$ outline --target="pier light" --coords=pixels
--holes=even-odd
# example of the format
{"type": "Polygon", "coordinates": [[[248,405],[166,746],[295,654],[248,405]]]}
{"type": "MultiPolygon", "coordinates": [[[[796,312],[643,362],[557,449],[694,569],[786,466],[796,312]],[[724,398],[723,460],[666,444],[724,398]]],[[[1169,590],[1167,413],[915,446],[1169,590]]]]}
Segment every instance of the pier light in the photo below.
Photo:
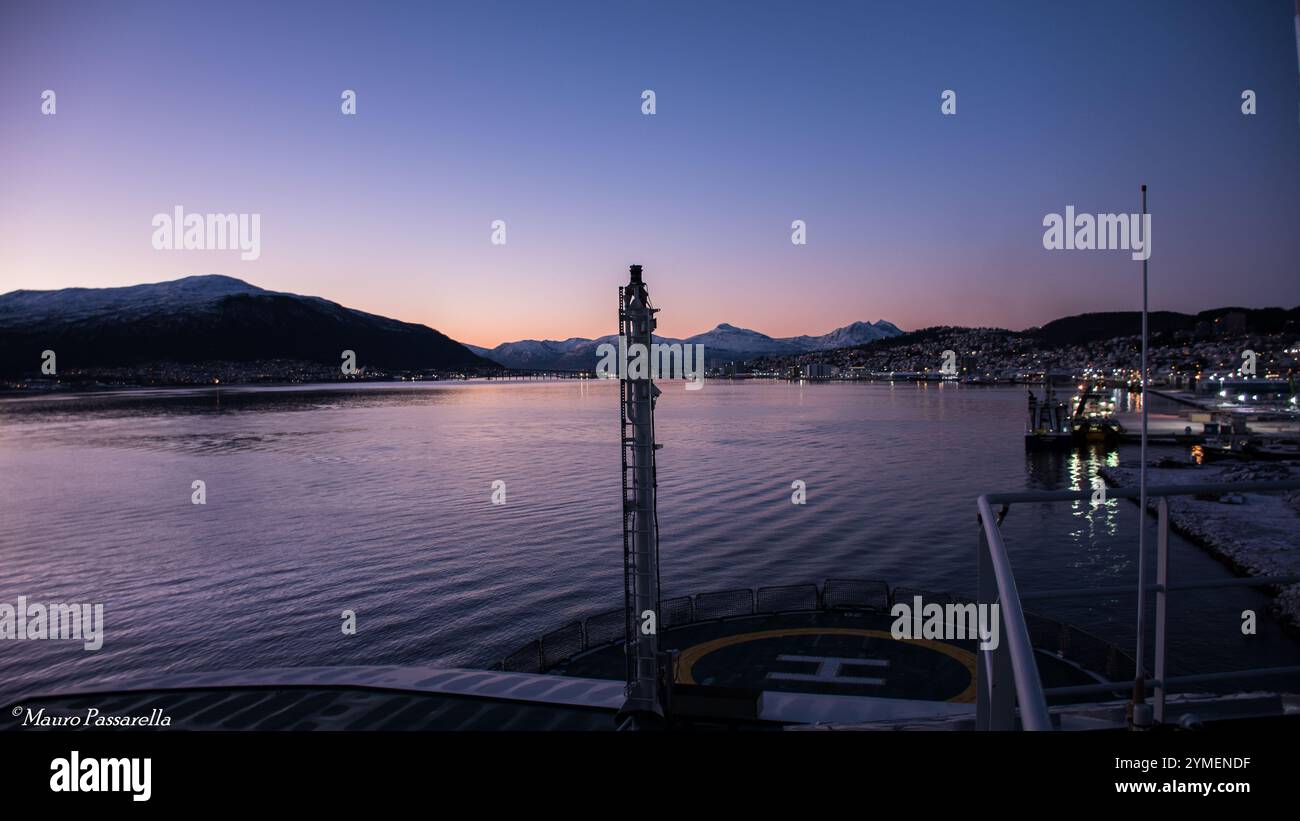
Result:
{"type": "Polygon", "coordinates": [[[1237,398],[1239,402],[1245,402],[1247,398],[1245,394],[1240,394],[1237,398]]]}

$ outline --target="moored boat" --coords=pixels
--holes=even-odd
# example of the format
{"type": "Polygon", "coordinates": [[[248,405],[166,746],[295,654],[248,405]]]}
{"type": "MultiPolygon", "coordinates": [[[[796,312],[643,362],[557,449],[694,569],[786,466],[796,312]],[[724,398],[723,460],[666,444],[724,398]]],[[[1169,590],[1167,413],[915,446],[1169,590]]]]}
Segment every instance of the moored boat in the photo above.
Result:
{"type": "Polygon", "coordinates": [[[1074,410],[1071,421],[1071,428],[1073,439],[1076,443],[1097,443],[1112,444],[1118,441],[1120,435],[1124,430],[1115,415],[1115,402],[1105,393],[1104,385],[1086,382],[1080,386],[1080,394],[1073,400],[1074,410]]]}
{"type": "Polygon", "coordinates": [[[1071,446],[1073,439],[1068,410],[1064,402],[1057,399],[1049,375],[1045,374],[1043,385],[1043,399],[1039,398],[1031,388],[1028,393],[1028,407],[1025,434],[1025,444],[1027,449],[1048,449],[1071,446]]]}

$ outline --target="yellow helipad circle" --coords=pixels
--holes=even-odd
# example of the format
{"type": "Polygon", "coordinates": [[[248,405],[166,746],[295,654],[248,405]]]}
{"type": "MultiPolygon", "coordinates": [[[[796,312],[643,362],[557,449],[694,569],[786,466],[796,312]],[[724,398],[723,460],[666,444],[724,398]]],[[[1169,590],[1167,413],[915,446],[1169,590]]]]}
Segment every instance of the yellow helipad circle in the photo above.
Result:
{"type": "MultiPolygon", "coordinates": [[[[678,662],[678,677],[683,684],[697,684],[692,675],[693,666],[702,658],[710,653],[725,647],[764,639],[806,635],[852,635],[900,641],[886,631],[852,628],[794,628],[790,629],[761,631],[728,636],[694,645],[682,652],[678,662]]],[[[947,700],[954,703],[974,703],[976,694],[976,658],[973,653],[952,645],[928,639],[905,640],[911,644],[944,654],[964,665],[970,676],[969,684],[963,692],[947,700]]]]}

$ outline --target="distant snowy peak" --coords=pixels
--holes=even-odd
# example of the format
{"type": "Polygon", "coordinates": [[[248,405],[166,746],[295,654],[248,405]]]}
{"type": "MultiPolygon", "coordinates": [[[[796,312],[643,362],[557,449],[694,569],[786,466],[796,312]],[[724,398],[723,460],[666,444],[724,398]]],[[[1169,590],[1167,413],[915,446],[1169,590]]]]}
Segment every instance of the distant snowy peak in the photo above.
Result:
{"type": "Polygon", "coordinates": [[[693,344],[703,344],[706,348],[753,353],[785,353],[798,351],[798,346],[793,339],[775,339],[759,332],[723,323],[709,331],[689,337],[684,341],[693,344]]]}
{"type": "Polygon", "coordinates": [[[879,339],[897,336],[903,333],[897,326],[883,320],[873,323],[859,321],[835,330],[821,336],[809,338],[805,337],[797,338],[801,340],[808,339],[808,350],[825,350],[862,345],[879,339]]]}
{"type": "MultiPolygon", "coordinates": [[[[774,338],[760,332],[723,323],[708,331],[682,339],[655,336],[657,342],[702,344],[710,362],[770,355],[796,354],[864,344],[879,339],[900,335],[904,332],[891,323],[879,319],[876,323],[856,322],[820,336],[801,336],[785,338],[774,338]]],[[[596,339],[572,338],[563,341],[545,340],[525,340],[503,343],[491,349],[467,346],[473,351],[510,367],[525,368],[589,368],[597,358],[597,347],[602,343],[617,343],[617,334],[596,339]]]]}
{"type": "Polygon", "coordinates": [[[800,353],[861,345],[879,339],[902,335],[902,331],[891,323],[881,320],[875,323],[861,321],[839,328],[820,336],[803,335],[794,337],[774,338],[753,330],[739,328],[723,322],[711,331],[688,338],[686,341],[724,350],[775,354],[800,353]]]}

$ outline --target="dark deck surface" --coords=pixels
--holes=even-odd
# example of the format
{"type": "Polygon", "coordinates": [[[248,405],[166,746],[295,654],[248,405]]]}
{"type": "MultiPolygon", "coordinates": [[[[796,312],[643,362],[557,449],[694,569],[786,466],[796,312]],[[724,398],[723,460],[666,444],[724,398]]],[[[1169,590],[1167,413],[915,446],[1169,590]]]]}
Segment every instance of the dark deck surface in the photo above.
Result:
{"type": "MultiPolygon", "coordinates": [[[[441,694],[399,693],[357,688],[316,688],[310,687],[246,688],[189,689],[175,692],[147,690],[112,694],[30,699],[22,701],[20,706],[34,714],[43,708],[46,716],[87,716],[89,709],[99,710],[99,715],[148,716],[158,708],[171,720],[169,726],[122,728],[139,730],[306,731],[310,730],[371,731],[408,730],[595,731],[616,729],[614,711],[555,704],[536,704],[441,694]]],[[[7,710],[0,729],[30,731],[43,728],[21,725],[26,716],[12,717],[7,710]]],[[[71,728],[54,726],[45,729],[64,730],[71,728]]]]}
{"type": "Polygon", "coordinates": [[[340,730],[614,730],[615,715],[623,700],[623,683],[548,676],[417,666],[369,666],[365,667],[308,667],[208,672],[182,672],[90,681],[70,693],[32,693],[5,704],[0,716],[0,730],[62,729],[211,730],[340,730]],[[144,726],[107,726],[90,720],[96,718],[153,720],[144,726]],[[80,718],[80,724],[69,725],[52,721],[64,717],[80,718]]]}
{"type": "MultiPolygon", "coordinates": [[[[75,693],[31,696],[4,707],[0,730],[69,729],[53,719],[79,716],[82,729],[119,729],[113,726],[87,726],[91,717],[167,716],[169,723],[124,728],[171,730],[338,730],[613,730],[623,697],[624,654],[621,642],[579,653],[545,675],[413,667],[315,668],[165,675],[155,680],[104,683],[75,693]]],[[[682,698],[673,711],[691,726],[737,726],[772,729],[803,722],[864,720],[868,717],[961,715],[975,701],[976,640],[896,640],[889,634],[893,619],[883,611],[819,611],[725,617],[666,629],[660,635],[661,648],[678,651],[677,678],[682,698]],[[755,699],[760,691],[768,694],[761,709],[755,699]]],[[[1046,687],[1095,683],[1098,679],[1051,653],[1038,653],[1039,672],[1046,687]]]]}

